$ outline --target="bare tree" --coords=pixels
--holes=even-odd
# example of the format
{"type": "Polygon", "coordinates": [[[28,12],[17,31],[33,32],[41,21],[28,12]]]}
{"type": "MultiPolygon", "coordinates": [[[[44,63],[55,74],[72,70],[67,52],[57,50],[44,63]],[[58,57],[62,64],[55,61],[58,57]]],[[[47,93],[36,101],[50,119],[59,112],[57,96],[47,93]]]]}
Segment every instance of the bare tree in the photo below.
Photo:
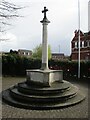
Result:
{"type": "Polygon", "coordinates": [[[8,26],[12,25],[10,21],[11,19],[20,17],[19,13],[18,15],[18,10],[23,9],[21,8],[25,8],[20,6],[19,6],[12,3],[8,2],[5,0],[1,0],[0,5],[0,41],[6,41],[9,39],[3,38],[1,37],[3,33],[4,32],[8,30],[8,26]]]}
{"type": "Polygon", "coordinates": [[[0,4],[0,32],[4,32],[6,30],[6,26],[11,25],[10,20],[11,19],[16,17],[20,17],[20,16],[17,11],[23,8],[23,7],[15,5],[15,4],[5,1],[7,0],[2,0],[0,4]]]}

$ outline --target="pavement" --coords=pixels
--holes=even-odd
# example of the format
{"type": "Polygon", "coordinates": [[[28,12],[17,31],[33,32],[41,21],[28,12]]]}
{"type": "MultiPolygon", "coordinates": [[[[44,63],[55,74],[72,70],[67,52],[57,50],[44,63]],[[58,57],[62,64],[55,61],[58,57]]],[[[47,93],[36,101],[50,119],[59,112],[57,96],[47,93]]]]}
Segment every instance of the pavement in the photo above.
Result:
{"type": "MultiPolygon", "coordinates": [[[[2,103],[2,120],[6,120],[16,118],[16,120],[18,120],[22,118],[26,120],[26,119],[35,118],[50,118],[48,119],[53,118],[57,118],[57,119],[59,118],[61,120],[64,118],[66,119],[67,118],[69,120],[69,119],[73,119],[74,118],[76,120],[77,117],[79,119],[77,120],[89,119],[89,102],[88,104],[89,97],[88,99],[89,95],[88,92],[90,89],[88,86],[87,80],[86,82],[71,80],[70,81],[70,82],[77,86],[86,96],[86,99],[82,102],[76,105],[69,107],[61,109],[51,110],[30,110],[24,109],[13,107],[4,103],[2,103]]],[[[9,77],[3,77],[2,80],[2,90],[4,90],[10,87],[11,86],[16,84],[16,83],[24,81],[25,80],[24,76],[23,78],[9,77]]]]}

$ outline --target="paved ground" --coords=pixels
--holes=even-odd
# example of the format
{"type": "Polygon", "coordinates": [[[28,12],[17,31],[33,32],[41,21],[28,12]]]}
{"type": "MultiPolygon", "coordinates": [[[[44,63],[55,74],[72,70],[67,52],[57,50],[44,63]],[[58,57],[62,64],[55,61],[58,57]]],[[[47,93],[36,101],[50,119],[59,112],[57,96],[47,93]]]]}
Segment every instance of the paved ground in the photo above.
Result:
{"type": "MultiPolygon", "coordinates": [[[[82,120],[82,118],[89,118],[88,117],[88,113],[89,115],[88,110],[88,84],[85,82],[70,81],[73,83],[81,89],[86,96],[86,99],[82,102],[74,106],[62,109],[52,110],[29,110],[16,108],[8,105],[4,103],[2,105],[2,118],[17,118],[17,119],[18,120],[18,118],[81,118],[81,119],[82,120]]],[[[25,80],[25,78],[13,78],[9,77],[11,78],[5,77],[7,78],[3,78],[2,81],[2,88],[3,90],[8,88],[12,85],[16,84],[17,83],[25,80]]]]}

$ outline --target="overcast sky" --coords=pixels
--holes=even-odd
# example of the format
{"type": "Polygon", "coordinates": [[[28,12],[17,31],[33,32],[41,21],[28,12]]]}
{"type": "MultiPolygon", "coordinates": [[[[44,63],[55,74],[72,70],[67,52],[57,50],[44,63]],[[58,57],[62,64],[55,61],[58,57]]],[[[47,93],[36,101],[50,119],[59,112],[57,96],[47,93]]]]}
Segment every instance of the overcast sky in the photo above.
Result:
{"type": "MultiPolygon", "coordinates": [[[[0,52],[1,50],[1,45],[2,47],[2,51],[8,51],[11,49],[16,50],[21,49],[25,49],[32,50],[38,45],[41,43],[42,43],[42,24],[39,22],[43,19],[43,15],[41,11],[42,11],[45,5],[48,9],[47,16],[48,19],[51,23],[48,24],[48,42],[51,46],[51,48],[52,52],[56,52],[57,54],[60,50],[60,52],[65,54],[66,55],[70,55],[71,51],[71,41],[74,35],[74,32],[77,28],[78,30],[78,0],[8,0],[12,2],[13,2],[18,5],[26,6],[28,7],[22,10],[18,13],[24,16],[23,18],[14,19],[11,21],[10,22],[14,25],[6,32],[8,33],[4,33],[3,37],[6,37],[11,39],[9,40],[0,42],[0,52]]],[[[90,0],[80,0],[80,19],[81,17],[80,26],[82,32],[88,32],[88,1],[90,0]]]]}

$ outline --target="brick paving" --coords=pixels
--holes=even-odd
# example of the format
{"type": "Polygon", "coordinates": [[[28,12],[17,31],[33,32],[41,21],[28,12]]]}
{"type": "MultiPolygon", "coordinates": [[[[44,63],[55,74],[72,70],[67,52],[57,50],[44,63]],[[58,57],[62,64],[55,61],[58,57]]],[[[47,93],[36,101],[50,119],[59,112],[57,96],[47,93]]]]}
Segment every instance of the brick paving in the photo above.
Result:
{"type": "MultiPolygon", "coordinates": [[[[4,103],[2,103],[2,118],[18,118],[16,119],[21,118],[88,118],[88,88],[89,90],[88,85],[87,83],[83,83],[79,82],[79,83],[74,81],[70,81],[73,83],[78,87],[79,87],[82,92],[86,95],[86,99],[82,102],[76,105],[66,108],[54,110],[29,110],[17,108],[10,106],[4,103]]],[[[4,90],[17,83],[25,80],[25,78],[17,78],[11,77],[13,78],[9,77],[11,78],[6,77],[5,79],[5,76],[2,80],[2,89],[4,90]]]]}

